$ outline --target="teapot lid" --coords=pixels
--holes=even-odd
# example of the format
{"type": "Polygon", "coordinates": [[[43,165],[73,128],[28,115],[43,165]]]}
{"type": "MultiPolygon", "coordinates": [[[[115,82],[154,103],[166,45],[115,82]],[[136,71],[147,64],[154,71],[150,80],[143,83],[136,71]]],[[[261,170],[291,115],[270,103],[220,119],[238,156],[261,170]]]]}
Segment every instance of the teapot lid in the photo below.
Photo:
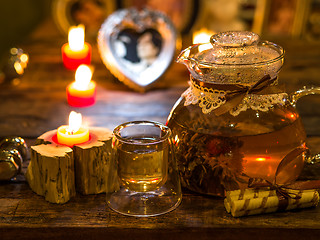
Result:
{"type": "Polygon", "coordinates": [[[283,64],[283,59],[284,51],[282,47],[271,42],[265,41],[261,41],[259,35],[255,33],[247,31],[230,31],[228,32],[222,32],[211,36],[210,43],[200,44],[193,45],[182,52],[178,58],[178,62],[184,63],[188,68],[193,77],[200,80],[211,82],[252,84],[252,83],[256,82],[265,75],[268,74],[272,77],[276,77],[283,64]]]}

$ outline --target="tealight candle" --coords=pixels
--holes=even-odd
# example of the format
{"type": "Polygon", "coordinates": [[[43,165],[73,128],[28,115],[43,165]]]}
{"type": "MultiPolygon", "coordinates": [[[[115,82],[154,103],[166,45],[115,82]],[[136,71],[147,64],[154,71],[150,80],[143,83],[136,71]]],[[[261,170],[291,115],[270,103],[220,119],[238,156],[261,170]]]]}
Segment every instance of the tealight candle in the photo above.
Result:
{"type": "Polygon", "coordinates": [[[57,131],[57,142],[60,144],[66,145],[70,147],[79,144],[89,141],[89,129],[85,127],[82,126],[82,117],[80,113],[75,113],[77,112],[72,111],[69,116],[69,125],[64,125],[59,127],[57,131]]]}
{"type": "Polygon", "coordinates": [[[85,42],[85,38],[84,27],[83,25],[79,25],[78,27],[71,27],[69,31],[68,38],[68,43],[64,44],[61,49],[62,53],[62,58],[64,65],[67,69],[73,70],[77,69],[78,66],[82,64],[87,64],[88,66],[91,62],[91,48],[90,44],[85,42]]]}
{"type": "Polygon", "coordinates": [[[69,104],[70,105],[76,107],[85,107],[93,105],[95,102],[96,90],[96,86],[95,82],[91,80],[92,76],[92,72],[90,68],[86,65],[80,65],[76,71],[75,76],[75,81],[69,85],[68,85],[66,90],[67,94],[67,100],[69,104]]]}

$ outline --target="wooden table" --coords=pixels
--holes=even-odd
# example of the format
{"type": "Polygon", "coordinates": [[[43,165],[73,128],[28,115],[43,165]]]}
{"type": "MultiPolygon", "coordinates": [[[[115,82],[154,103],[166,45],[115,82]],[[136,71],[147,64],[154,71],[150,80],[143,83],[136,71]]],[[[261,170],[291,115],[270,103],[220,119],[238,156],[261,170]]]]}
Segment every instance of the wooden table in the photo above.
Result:
{"type": "MultiPolygon", "coordinates": [[[[146,218],[126,217],[111,211],[106,205],[104,194],[84,196],[79,194],[68,203],[61,205],[51,204],[31,191],[23,175],[19,175],[15,181],[0,183],[0,239],[110,239],[261,239],[318,239],[320,232],[320,208],[239,218],[234,218],[225,212],[222,199],[218,198],[198,195],[185,190],[181,205],[176,210],[161,216],[146,218]]],[[[35,138],[47,131],[66,123],[69,112],[74,109],[68,106],[65,99],[65,88],[74,78],[74,73],[63,68],[60,55],[60,47],[67,40],[57,33],[52,22],[48,21],[41,26],[22,46],[30,55],[30,64],[19,85],[0,85],[0,136],[15,135],[25,137],[29,145],[34,144],[35,138]]],[[[95,126],[102,126],[112,129],[117,125],[126,121],[137,120],[153,120],[165,122],[169,112],[175,102],[187,86],[188,75],[184,67],[174,63],[162,80],[158,82],[153,90],[143,94],[134,92],[112,77],[100,60],[95,44],[93,50],[94,80],[98,82],[97,102],[93,107],[77,110],[83,114],[85,122],[95,126]]],[[[280,75],[281,81],[286,83],[289,92],[296,90],[304,85],[320,85],[320,43],[307,43],[303,41],[282,40],[278,42],[287,50],[286,63],[280,75]]],[[[309,139],[309,144],[313,152],[320,151],[320,96],[310,96],[301,100],[298,105],[309,139]]],[[[24,171],[29,163],[24,162],[24,171]]]]}

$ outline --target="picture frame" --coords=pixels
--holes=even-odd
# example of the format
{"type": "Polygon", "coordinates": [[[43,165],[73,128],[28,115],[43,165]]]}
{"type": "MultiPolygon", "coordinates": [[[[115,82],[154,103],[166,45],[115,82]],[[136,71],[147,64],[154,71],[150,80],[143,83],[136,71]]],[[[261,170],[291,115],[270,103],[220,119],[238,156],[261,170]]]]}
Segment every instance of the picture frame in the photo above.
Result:
{"type": "Polygon", "coordinates": [[[86,31],[86,35],[90,38],[95,39],[99,30],[101,25],[107,16],[116,10],[116,0],[52,0],[52,15],[55,23],[62,34],[67,35],[70,27],[82,24],[85,26],[86,31]]]}
{"type": "Polygon", "coordinates": [[[246,30],[251,31],[253,23],[256,4],[257,0],[247,0],[243,1],[237,0],[199,0],[200,8],[199,14],[197,19],[193,27],[193,32],[196,32],[200,30],[206,30],[215,33],[227,31],[242,31],[246,30]]]}
{"type": "Polygon", "coordinates": [[[239,10],[239,18],[246,23],[246,30],[251,31],[252,31],[254,20],[255,13],[257,5],[257,1],[260,1],[258,0],[247,0],[243,1],[240,1],[239,10]]]}
{"type": "Polygon", "coordinates": [[[305,27],[303,30],[303,35],[306,40],[313,42],[319,42],[320,40],[320,20],[319,22],[320,16],[320,0],[310,0],[310,3],[307,16],[305,27]]]}
{"type": "Polygon", "coordinates": [[[253,27],[253,31],[263,36],[291,37],[296,38],[301,37],[303,33],[305,26],[308,12],[310,4],[310,0],[258,0],[255,14],[253,27]]]}
{"type": "Polygon", "coordinates": [[[169,18],[173,23],[178,32],[183,35],[189,33],[193,26],[199,14],[200,6],[201,4],[199,0],[117,0],[117,9],[136,7],[137,9],[148,8],[162,12],[169,17],[169,18]]]}
{"type": "Polygon", "coordinates": [[[102,61],[111,73],[122,82],[136,91],[143,92],[150,88],[165,72],[172,62],[175,55],[177,39],[178,39],[176,30],[170,19],[160,12],[147,9],[138,10],[135,8],[121,9],[110,15],[102,25],[98,35],[98,47],[102,61]]]}

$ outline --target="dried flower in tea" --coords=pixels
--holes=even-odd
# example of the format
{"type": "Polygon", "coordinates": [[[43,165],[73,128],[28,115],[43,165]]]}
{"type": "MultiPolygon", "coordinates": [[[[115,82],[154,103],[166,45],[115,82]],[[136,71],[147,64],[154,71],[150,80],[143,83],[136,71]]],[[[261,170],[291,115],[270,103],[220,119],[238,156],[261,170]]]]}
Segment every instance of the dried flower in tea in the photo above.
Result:
{"type": "Polygon", "coordinates": [[[243,170],[242,161],[243,163],[243,155],[240,150],[242,145],[242,141],[235,137],[224,137],[210,134],[198,133],[186,128],[174,126],[173,136],[176,135],[180,142],[180,144],[176,144],[176,154],[183,185],[195,191],[202,193],[213,195],[224,196],[225,189],[229,190],[238,189],[239,187],[239,183],[244,182],[240,177],[243,170]]]}

